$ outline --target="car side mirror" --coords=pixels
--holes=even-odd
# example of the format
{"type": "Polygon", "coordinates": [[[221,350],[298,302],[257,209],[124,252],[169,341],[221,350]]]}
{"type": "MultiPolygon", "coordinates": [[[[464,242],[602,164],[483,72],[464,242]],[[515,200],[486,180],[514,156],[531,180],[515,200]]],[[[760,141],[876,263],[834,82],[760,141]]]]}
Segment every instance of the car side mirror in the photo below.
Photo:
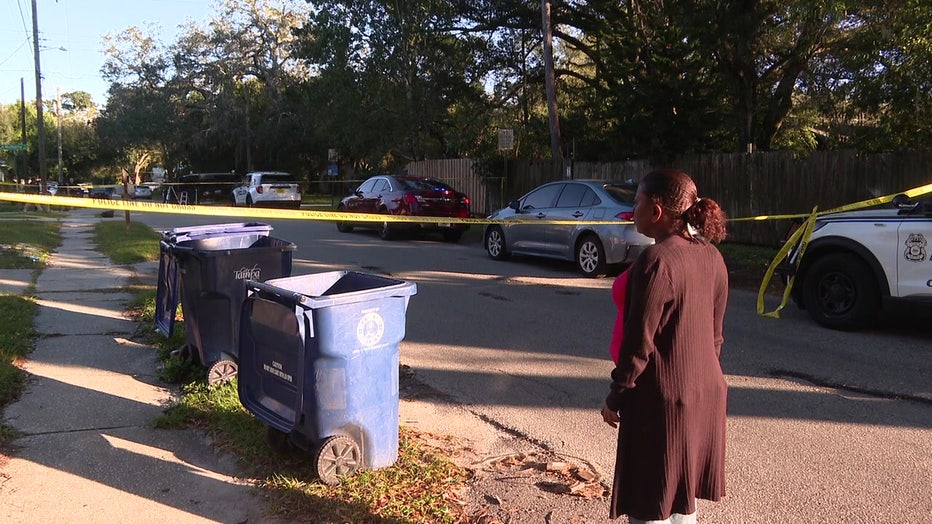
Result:
{"type": "Polygon", "coordinates": [[[897,215],[907,215],[915,213],[921,213],[920,208],[922,204],[921,202],[912,202],[906,194],[898,194],[893,198],[892,203],[894,207],[899,210],[897,215]]]}
{"type": "Polygon", "coordinates": [[[510,202],[509,201],[508,207],[517,212],[521,212],[519,207],[520,205],[518,200],[514,200],[510,202]]]}
{"type": "Polygon", "coordinates": [[[907,209],[915,207],[915,203],[911,202],[908,196],[904,194],[897,194],[892,200],[892,204],[894,208],[899,209],[907,209]]]}

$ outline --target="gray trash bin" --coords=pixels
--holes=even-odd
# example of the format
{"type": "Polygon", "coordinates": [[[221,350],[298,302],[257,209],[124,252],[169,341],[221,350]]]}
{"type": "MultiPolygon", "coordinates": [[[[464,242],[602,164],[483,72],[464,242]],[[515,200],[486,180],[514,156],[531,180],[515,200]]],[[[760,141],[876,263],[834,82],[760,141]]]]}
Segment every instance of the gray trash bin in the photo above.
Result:
{"type": "MultiPolygon", "coordinates": [[[[188,351],[197,356],[201,364],[207,368],[207,381],[211,384],[227,381],[236,376],[240,312],[246,295],[245,280],[285,277],[291,275],[292,255],[296,245],[288,241],[269,236],[267,230],[244,231],[233,228],[225,233],[215,231],[210,234],[178,235],[173,242],[162,239],[160,247],[176,270],[175,289],[165,288],[166,297],[157,297],[157,304],[165,304],[161,317],[157,314],[157,322],[170,326],[179,300],[182,306],[188,351]]],[[[172,281],[172,275],[165,275],[164,282],[172,281]]],[[[159,328],[165,333],[170,333],[170,328],[159,328]]]]}

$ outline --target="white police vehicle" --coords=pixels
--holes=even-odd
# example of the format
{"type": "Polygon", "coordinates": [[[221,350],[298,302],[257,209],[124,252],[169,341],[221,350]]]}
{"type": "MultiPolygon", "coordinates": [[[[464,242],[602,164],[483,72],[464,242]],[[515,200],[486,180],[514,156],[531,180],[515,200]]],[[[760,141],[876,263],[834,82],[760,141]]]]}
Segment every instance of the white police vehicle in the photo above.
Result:
{"type": "Polygon", "coordinates": [[[301,189],[298,181],[291,173],[270,171],[248,172],[243,178],[242,183],[232,189],[231,199],[234,206],[248,206],[301,208],[301,189]]]}
{"type": "Polygon", "coordinates": [[[932,199],[914,202],[899,194],[889,208],[835,213],[818,217],[808,244],[800,260],[798,256],[799,244],[791,250],[785,262],[778,269],[785,283],[795,273],[792,294],[794,301],[818,323],[831,329],[854,330],[867,327],[877,318],[879,311],[900,301],[932,312],[932,199]]]}

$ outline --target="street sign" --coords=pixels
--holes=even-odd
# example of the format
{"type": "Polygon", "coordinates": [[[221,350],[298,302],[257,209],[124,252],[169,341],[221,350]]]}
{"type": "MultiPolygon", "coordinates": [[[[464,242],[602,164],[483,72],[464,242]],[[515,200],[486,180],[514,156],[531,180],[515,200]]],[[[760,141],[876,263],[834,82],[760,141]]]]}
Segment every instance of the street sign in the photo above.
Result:
{"type": "Polygon", "coordinates": [[[514,136],[513,129],[507,128],[509,129],[499,129],[498,134],[498,149],[503,151],[508,150],[512,150],[514,147],[514,136]]]}
{"type": "Polygon", "coordinates": [[[0,149],[10,151],[23,151],[28,149],[28,145],[23,143],[14,143],[10,144],[0,144],[0,149]]]}

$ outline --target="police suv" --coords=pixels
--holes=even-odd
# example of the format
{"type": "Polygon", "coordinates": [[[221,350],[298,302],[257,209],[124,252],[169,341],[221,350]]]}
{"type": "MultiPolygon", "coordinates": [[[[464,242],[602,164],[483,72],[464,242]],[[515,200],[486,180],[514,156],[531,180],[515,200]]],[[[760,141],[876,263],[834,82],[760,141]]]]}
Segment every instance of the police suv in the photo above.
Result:
{"type": "Polygon", "coordinates": [[[297,179],[291,173],[271,171],[249,172],[244,176],[241,184],[236,186],[232,190],[231,198],[233,206],[249,206],[301,208],[301,188],[297,179]]]}
{"type": "Polygon", "coordinates": [[[932,311],[932,199],[914,202],[899,194],[888,208],[835,213],[818,217],[808,244],[800,258],[798,245],[790,251],[786,261],[778,269],[785,283],[795,273],[792,294],[794,301],[818,323],[831,329],[852,330],[868,327],[877,317],[878,312],[896,302],[903,302],[932,311]]]}

